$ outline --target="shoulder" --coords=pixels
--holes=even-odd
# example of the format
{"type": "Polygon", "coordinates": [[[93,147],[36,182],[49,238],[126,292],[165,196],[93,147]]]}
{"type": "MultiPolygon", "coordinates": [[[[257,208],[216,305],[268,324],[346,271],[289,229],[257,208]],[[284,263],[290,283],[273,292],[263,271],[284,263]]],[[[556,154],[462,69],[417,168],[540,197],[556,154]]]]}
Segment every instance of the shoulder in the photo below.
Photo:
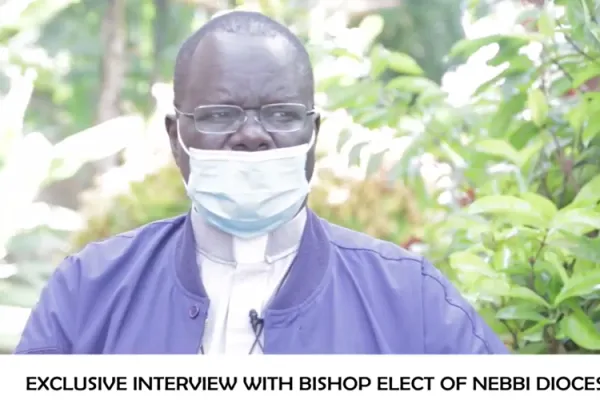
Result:
{"type": "Polygon", "coordinates": [[[423,306],[427,299],[434,297],[445,303],[460,303],[462,299],[459,293],[441,271],[431,264],[424,256],[413,253],[393,243],[375,238],[368,235],[329,223],[325,222],[334,252],[338,254],[336,267],[344,271],[346,275],[352,276],[358,285],[367,284],[378,289],[379,293],[373,293],[374,297],[387,293],[401,301],[420,302],[423,306]]]}
{"type": "Polygon", "coordinates": [[[104,240],[88,244],[80,251],[67,257],[56,269],[43,289],[38,302],[32,311],[16,353],[55,353],[96,352],[107,339],[105,328],[109,322],[119,323],[132,304],[141,304],[135,299],[145,299],[155,295],[169,275],[168,269],[161,267],[172,264],[168,259],[177,246],[177,233],[183,225],[184,217],[158,221],[104,240]]]}
{"type": "Polygon", "coordinates": [[[417,290],[420,294],[424,291],[431,291],[440,292],[443,298],[449,300],[459,294],[443,273],[429,262],[425,257],[411,252],[393,243],[375,238],[368,235],[329,223],[325,222],[330,235],[330,242],[336,252],[342,254],[342,266],[355,274],[361,274],[363,278],[376,279],[386,282],[394,289],[406,289],[410,286],[412,296],[417,290]]]}
{"type": "Polygon", "coordinates": [[[160,248],[168,247],[173,240],[173,234],[181,230],[186,216],[178,216],[178,217],[156,221],[127,232],[122,233],[101,241],[90,242],[78,252],[69,257],[82,266],[84,275],[92,277],[107,272],[111,265],[122,264],[122,268],[131,268],[141,264],[132,260],[141,261],[147,259],[150,253],[155,253],[160,248]],[[121,263],[128,258],[129,262],[121,263]]]}
{"type": "Polygon", "coordinates": [[[142,279],[147,280],[162,279],[167,271],[162,266],[169,265],[177,246],[178,232],[183,231],[184,215],[174,218],[156,221],[131,231],[122,233],[101,241],[91,242],[78,252],[70,255],[58,268],[54,276],[59,277],[77,288],[78,298],[80,302],[93,301],[94,296],[107,291],[122,291],[131,292],[136,290],[138,282],[142,279]]]}
{"type": "Polygon", "coordinates": [[[330,239],[330,243],[336,252],[341,253],[353,264],[361,265],[365,265],[364,262],[369,261],[369,266],[374,266],[398,273],[405,273],[409,271],[420,274],[424,264],[424,258],[405,249],[391,242],[375,238],[366,234],[323,221],[330,239]]]}
{"type": "Polygon", "coordinates": [[[420,332],[425,352],[438,354],[445,353],[461,354],[472,353],[507,353],[503,344],[477,313],[473,307],[443,273],[423,257],[412,253],[392,243],[376,239],[360,233],[331,224],[325,223],[329,232],[331,245],[338,254],[337,259],[338,276],[347,277],[346,284],[356,288],[361,297],[370,303],[372,309],[384,313],[378,305],[383,301],[390,306],[387,316],[392,315],[395,320],[402,321],[409,325],[412,329],[420,332]]]}

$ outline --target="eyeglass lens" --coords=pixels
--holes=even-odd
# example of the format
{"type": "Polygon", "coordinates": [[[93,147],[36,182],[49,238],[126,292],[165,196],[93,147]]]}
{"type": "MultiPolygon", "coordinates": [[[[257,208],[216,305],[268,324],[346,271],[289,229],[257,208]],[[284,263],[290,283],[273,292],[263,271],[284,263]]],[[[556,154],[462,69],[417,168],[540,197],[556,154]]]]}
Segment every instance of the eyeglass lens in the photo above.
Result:
{"type": "MultiPolygon", "coordinates": [[[[199,106],[194,112],[194,120],[196,128],[199,132],[219,134],[223,134],[236,132],[246,120],[246,111],[239,107],[228,105],[199,106]]],[[[301,104],[273,104],[264,106],[259,111],[258,120],[263,125],[264,129],[270,132],[292,132],[301,129],[304,125],[306,119],[307,113],[306,107],[301,104]]]]}

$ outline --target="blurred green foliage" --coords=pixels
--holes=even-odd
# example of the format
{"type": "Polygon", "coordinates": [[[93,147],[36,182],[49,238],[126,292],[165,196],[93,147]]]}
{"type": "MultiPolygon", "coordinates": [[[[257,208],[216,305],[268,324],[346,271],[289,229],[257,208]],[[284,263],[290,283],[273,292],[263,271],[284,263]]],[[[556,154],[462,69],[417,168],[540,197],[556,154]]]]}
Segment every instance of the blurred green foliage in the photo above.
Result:
{"type": "MultiPolygon", "coordinates": [[[[108,208],[96,208],[92,201],[84,211],[87,217],[85,230],[77,231],[73,238],[74,250],[80,249],[90,242],[99,240],[134,229],[145,224],[162,219],[168,218],[183,214],[189,210],[189,201],[183,186],[180,173],[175,165],[171,164],[150,175],[140,182],[134,182],[126,193],[118,195],[110,200],[108,208]]],[[[88,196],[94,197],[94,190],[88,196]]]]}
{"type": "MultiPolygon", "coordinates": [[[[352,25],[336,38],[317,34],[308,22],[311,13],[297,11],[297,6],[293,1],[262,1],[263,10],[290,24],[308,43],[316,70],[334,72],[318,75],[319,106],[323,109],[323,145],[309,206],[332,222],[388,240],[422,253],[448,275],[510,347],[519,353],[599,353],[600,341],[600,129],[596,113],[600,108],[600,30],[597,23],[600,9],[594,2],[581,0],[521,1],[521,31],[455,42],[463,34],[459,24],[451,21],[429,29],[422,25],[439,21],[438,10],[460,18],[459,2],[441,1],[430,14],[416,3],[404,2],[402,20],[394,9],[349,18],[352,25]],[[458,65],[457,75],[482,51],[493,51],[487,66],[496,68],[495,75],[460,102],[453,99],[440,83],[449,65],[458,65]],[[403,41],[393,38],[408,26],[419,27],[419,32],[403,41]],[[346,162],[342,172],[329,161],[333,158],[346,162]]],[[[178,215],[189,207],[177,170],[171,162],[103,202],[102,185],[90,190],[84,210],[85,228],[77,231],[69,249],[160,219],[178,215]]],[[[169,2],[170,13],[188,13],[166,38],[147,42],[156,20],[158,2],[142,2],[145,12],[129,12],[130,43],[136,71],[128,79],[123,99],[138,111],[147,115],[153,104],[147,95],[150,81],[168,78],[174,50],[171,46],[194,25],[189,4],[169,2]],[[162,47],[159,66],[150,59],[156,56],[156,42],[162,47]]],[[[63,83],[72,94],[63,97],[69,116],[59,121],[40,115],[25,121],[35,126],[43,119],[48,126],[88,126],[94,121],[89,111],[97,89],[89,76],[96,76],[97,60],[86,67],[83,59],[74,64],[80,71],[79,79],[41,70],[36,89],[54,93],[63,83]],[[76,107],[89,108],[77,116],[76,107]]],[[[81,1],[60,12],[69,23],[76,24],[86,16],[91,27],[98,27],[101,4],[81,1]]],[[[481,1],[469,0],[467,5],[479,18],[494,7],[481,1]]],[[[67,162],[63,156],[49,171],[72,171],[81,164],[67,162]]],[[[32,100],[30,109],[38,110],[41,95],[32,100]]],[[[85,58],[84,49],[76,55],[85,58]]]]}

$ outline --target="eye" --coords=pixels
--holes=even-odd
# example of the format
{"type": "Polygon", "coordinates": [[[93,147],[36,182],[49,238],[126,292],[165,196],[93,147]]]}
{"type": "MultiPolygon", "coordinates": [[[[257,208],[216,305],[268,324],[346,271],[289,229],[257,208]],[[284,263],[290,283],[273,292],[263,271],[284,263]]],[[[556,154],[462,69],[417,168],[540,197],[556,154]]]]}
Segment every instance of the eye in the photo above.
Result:
{"type": "Polygon", "coordinates": [[[272,115],[272,117],[279,119],[290,119],[294,117],[294,113],[286,111],[274,111],[272,115]]]}
{"type": "Polygon", "coordinates": [[[214,123],[218,123],[231,120],[236,118],[236,113],[232,110],[216,109],[214,110],[205,110],[197,115],[197,121],[201,122],[214,123]]]}
{"type": "Polygon", "coordinates": [[[231,117],[231,112],[227,111],[216,111],[209,114],[208,113],[207,119],[217,120],[222,119],[226,119],[231,117]]]}

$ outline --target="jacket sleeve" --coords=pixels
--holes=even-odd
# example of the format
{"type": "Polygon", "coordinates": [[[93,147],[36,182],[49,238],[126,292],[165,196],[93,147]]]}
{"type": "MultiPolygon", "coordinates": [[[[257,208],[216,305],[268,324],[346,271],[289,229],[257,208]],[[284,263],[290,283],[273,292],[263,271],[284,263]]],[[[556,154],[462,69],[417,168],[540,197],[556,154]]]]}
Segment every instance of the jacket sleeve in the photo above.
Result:
{"type": "Polygon", "coordinates": [[[475,309],[464,299],[456,288],[439,271],[424,259],[422,266],[422,295],[424,315],[424,340],[426,353],[431,354],[506,354],[510,352],[500,339],[477,313],[475,309]]]}
{"type": "Polygon", "coordinates": [[[70,354],[72,350],[71,342],[74,336],[76,317],[77,294],[79,279],[76,261],[68,256],[59,266],[52,275],[42,292],[39,300],[32,310],[21,337],[20,341],[15,350],[14,354],[70,354]]]}

